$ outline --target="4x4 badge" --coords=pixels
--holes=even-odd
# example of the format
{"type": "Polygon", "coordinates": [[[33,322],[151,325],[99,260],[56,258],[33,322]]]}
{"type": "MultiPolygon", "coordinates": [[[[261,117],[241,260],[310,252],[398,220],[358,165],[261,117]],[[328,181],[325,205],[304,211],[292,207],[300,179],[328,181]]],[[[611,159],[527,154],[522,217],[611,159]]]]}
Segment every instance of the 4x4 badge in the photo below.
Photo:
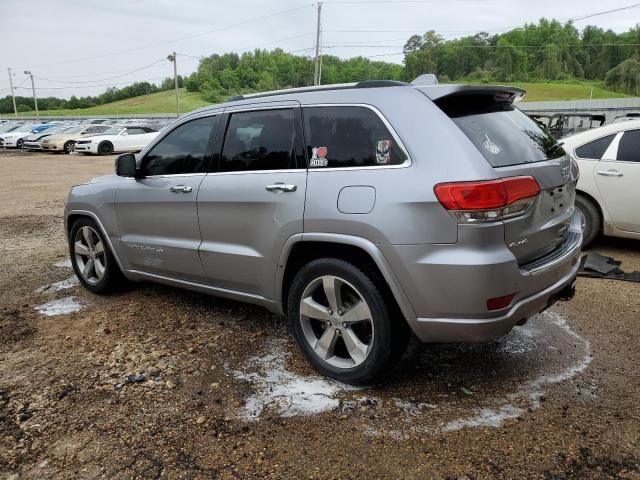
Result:
{"type": "Polygon", "coordinates": [[[328,164],[328,160],[325,158],[327,153],[327,147],[322,146],[320,147],[312,147],[312,156],[310,160],[310,167],[326,167],[328,164]]]}

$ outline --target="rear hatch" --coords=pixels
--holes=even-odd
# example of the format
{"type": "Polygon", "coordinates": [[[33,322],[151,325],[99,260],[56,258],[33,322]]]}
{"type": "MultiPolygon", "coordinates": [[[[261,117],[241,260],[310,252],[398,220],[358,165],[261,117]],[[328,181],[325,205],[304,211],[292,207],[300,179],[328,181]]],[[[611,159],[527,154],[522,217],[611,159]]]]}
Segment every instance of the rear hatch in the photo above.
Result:
{"type": "Polygon", "coordinates": [[[453,121],[477,148],[500,178],[527,176],[533,177],[540,187],[540,192],[524,214],[504,219],[505,242],[522,267],[535,262],[561,248],[562,244],[569,241],[569,228],[574,212],[575,188],[578,176],[577,167],[551,134],[517,108],[512,102],[525,94],[523,90],[501,87],[458,87],[454,92],[432,99],[453,121]]]}

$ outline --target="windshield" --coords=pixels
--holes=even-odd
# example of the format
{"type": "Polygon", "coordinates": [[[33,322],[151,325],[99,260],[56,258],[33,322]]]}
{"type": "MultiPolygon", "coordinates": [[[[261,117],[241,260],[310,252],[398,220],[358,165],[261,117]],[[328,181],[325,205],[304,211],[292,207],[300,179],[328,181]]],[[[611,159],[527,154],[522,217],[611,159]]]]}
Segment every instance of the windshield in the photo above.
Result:
{"type": "Polygon", "coordinates": [[[83,131],[86,127],[84,126],[74,126],[76,127],[72,127],[65,131],[66,134],[70,134],[79,133],[83,131]]]}
{"type": "Polygon", "coordinates": [[[479,95],[461,95],[455,98],[438,102],[438,106],[451,117],[456,124],[478,149],[493,167],[502,167],[542,161],[561,157],[566,154],[549,132],[510,103],[495,103],[493,96],[479,95]]]}

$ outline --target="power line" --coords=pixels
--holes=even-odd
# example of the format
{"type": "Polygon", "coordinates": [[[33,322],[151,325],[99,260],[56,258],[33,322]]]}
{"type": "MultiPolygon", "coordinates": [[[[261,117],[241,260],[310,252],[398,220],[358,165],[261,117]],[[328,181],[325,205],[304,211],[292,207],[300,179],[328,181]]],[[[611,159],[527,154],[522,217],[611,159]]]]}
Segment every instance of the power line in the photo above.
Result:
{"type": "Polygon", "coordinates": [[[590,14],[579,17],[570,18],[568,21],[578,21],[590,18],[607,14],[636,8],[640,6],[640,2],[635,4],[632,4],[627,6],[609,10],[590,14]]]}
{"type": "MultiPolygon", "coordinates": [[[[422,46],[420,49],[433,48],[516,48],[529,48],[533,49],[538,48],[546,48],[551,44],[535,45],[452,45],[448,43],[438,43],[440,44],[422,46]]],[[[556,44],[554,45],[560,48],[586,48],[609,47],[636,47],[640,46],[640,43],[603,43],[601,44],[556,44]]],[[[336,45],[323,45],[323,48],[403,48],[403,45],[381,45],[359,44],[338,44],[336,45]]]]}
{"type": "Polygon", "coordinates": [[[165,61],[165,58],[155,61],[150,64],[144,66],[122,74],[110,77],[100,79],[79,81],[64,81],[42,77],[36,77],[39,79],[54,83],[69,84],[86,84],[98,82],[107,81],[114,79],[119,78],[130,75],[137,72],[144,70],[165,61]]]}
{"type": "Polygon", "coordinates": [[[297,7],[240,22],[219,27],[203,32],[185,36],[130,49],[124,50],[86,57],[47,64],[43,64],[32,66],[30,68],[42,67],[72,63],[76,63],[88,60],[92,60],[111,56],[118,55],[151,48],[158,46],[169,44],[214,33],[244,25],[265,20],[297,11],[312,6],[311,2],[297,7]]]}
{"type": "MultiPolygon", "coordinates": [[[[108,84],[96,85],[76,85],[60,87],[38,87],[38,90],[63,90],[83,88],[112,87],[116,85],[130,85],[134,83],[149,82],[163,80],[168,77],[166,76],[164,77],[158,77],[149,79],[121,82],[112,83],[108,84]]],[[[22,87],[18,86],[13,88],[28,89],[30,87],[22,87]]]]}

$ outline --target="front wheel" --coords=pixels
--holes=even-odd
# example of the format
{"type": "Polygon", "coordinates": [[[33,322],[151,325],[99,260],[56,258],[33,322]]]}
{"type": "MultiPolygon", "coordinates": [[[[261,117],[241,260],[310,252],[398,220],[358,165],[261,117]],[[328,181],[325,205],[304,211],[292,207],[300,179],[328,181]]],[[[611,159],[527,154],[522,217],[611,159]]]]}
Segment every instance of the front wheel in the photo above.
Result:
{"type": "Polygon", "coordinates": [[[348,384],[363,385],[375,383],[383,379],[402,355],[406,347],[409,336],[407,324],[403,318],[394,318],[395,308],[386,302],[382,289],[377,285],[380,281],[348,262],[332,258],[323,258],[311,262],[303,267],[293,280],[288,299],[288,316],[291,333],[309,362],[321,374],[348,384]]]}
{"type": "Polygon", "coordinates": [[[81,218],[73,224],[69,237],[69,252],[74,271],[83,286],[94,293],[107,293],[115,288],[121,278],[120,270],[111,251],[100,230],[91,218],[81,218]]]}
{"type": "Polygon", "coordinates": [[[18,139],[16,145],[17,149],[22,149],[24,145],[24,143],[23,139],[18,139]]]}

